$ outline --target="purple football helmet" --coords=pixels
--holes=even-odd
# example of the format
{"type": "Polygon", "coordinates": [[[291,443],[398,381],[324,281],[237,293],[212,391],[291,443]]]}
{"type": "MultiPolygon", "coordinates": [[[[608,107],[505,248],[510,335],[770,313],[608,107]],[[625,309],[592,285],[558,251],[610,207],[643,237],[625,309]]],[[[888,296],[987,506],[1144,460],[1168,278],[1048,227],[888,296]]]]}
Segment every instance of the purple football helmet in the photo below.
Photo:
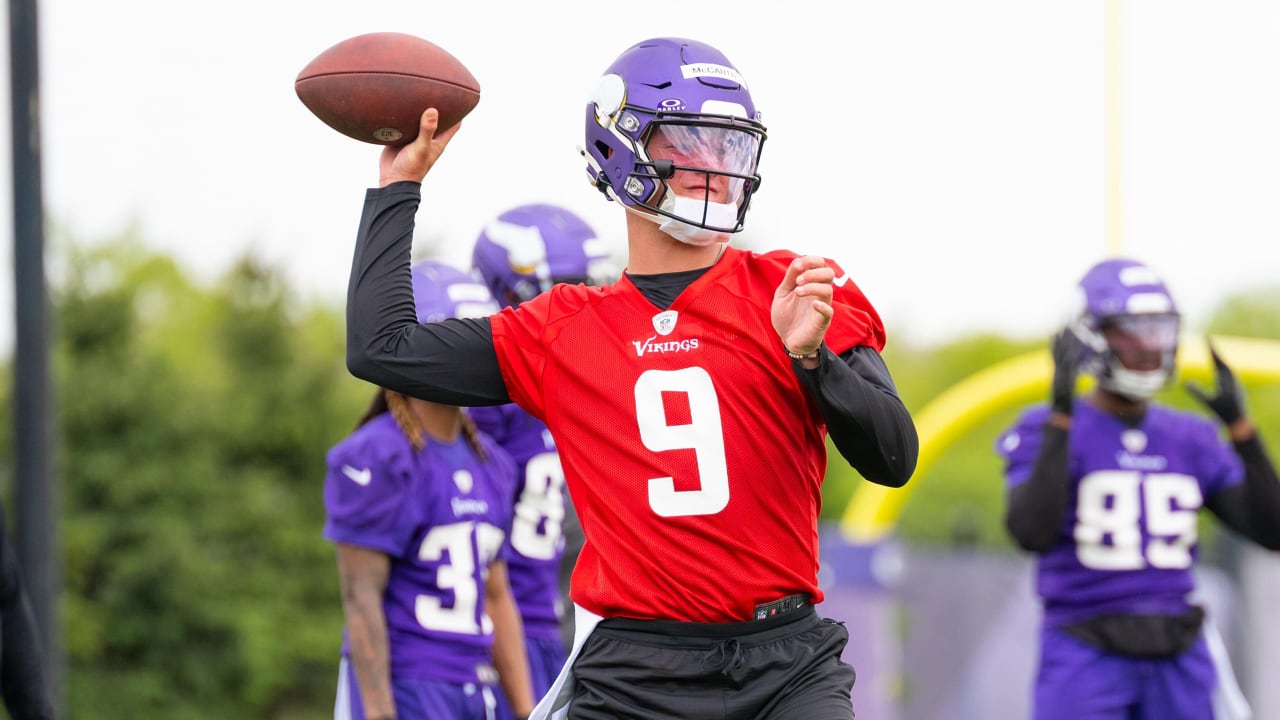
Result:
{"type": "Polygon", "coordinates": [[[1168,384],[1174,374],[1178,341],[1180,317],[1173,299],[1162,279],[1145,264],[1129,259],[1110,259],[1094,265],[1076,286],[1076,308],[1069,326],[1084,342],[1088,350],[1085,369],[1095,374],[1102,388],[1137,401],[1149,399],[1168,384]]]}
{"type": "Polygon", "coordinates": [[[512,208],[488,223],[478,237],[473,250],[473,266],[486,283],[494,298],[504,307],[519,305],[560,282],[598,285],[615,280],[617,273],[604,243],[584,220],[564,208],[547,204],[531,204],[512,208]]]}
{"type": "Polygon", "coordinates": [[[410,268],[417,318],[420,323],[438,322],[447,318],[465,318],[486,317],[498,311],[498,306],[485,285],[473,275],[438,261],[424,260],[416,263],[410,268]]]}
{"type": "Polygon", "coordinates": [[[586,106],[584,150],[589,177],[599,190],[631,211],[652,220],[673,237],[697,245],[728,239],[728,235],[742,230],[750,199],[761,181],[756,169],[766,132],[742,76],[721,52],[704,43],[681,38],[655,38],[638,43],[624,52],[605,71],[586,106]],[[673,188],[673,177],[682,181],[673,188]]]}

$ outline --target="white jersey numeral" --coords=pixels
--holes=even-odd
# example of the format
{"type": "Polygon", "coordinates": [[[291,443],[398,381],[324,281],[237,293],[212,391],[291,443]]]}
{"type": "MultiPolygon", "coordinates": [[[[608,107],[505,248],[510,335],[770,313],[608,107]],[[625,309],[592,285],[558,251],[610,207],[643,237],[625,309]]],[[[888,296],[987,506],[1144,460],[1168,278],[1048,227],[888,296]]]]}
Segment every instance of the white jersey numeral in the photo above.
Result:
{"type": "Polygon", "coordinates": [[[559,548],[565,511],[565,504],[563,495],[564,475],[558,453],[546,452],[534,456],[527,462],[524,487],[516,503],[511,542],[514,549],[525,557],[542,560],[549,560],[554,558],[559,548]]]}
{"type": "Polygon", "coordinates": [[[702,367],[691,367],[673,371],[648,370],[639,377],[634,388],[637,418],[641,440],[648,449],[658,452],[691,448],[695,454],[700,488],[695,490],[675,490],[674,477],[651,478],[648,482],[648,497],[651,508],[660,516],[671,517],[716,514],[728,505],[730,494],[722,425],[717,394],[709,374],[702,367]],[[687,424],[669,425],[662,393],[681,393],[687,398],[690,417],[687,424]]]}
{"type": "Polygon", "coordinates": [[[479,524],[468,521],[432,527],[422,541],[418,553],[419,560],[434,562],[448,559],[437,568],[436,584],[442,590],[453,592],[454,600],[451,607],[445,607],[439,597],[421,594],[415,598],[415,618],[424,629],[471,635],[491,633],[491,622],[487,615],[478,616],[477,611],[482,586],[488,574],[488,567],[497,555],[503,540],[503,530],[483,522],[479,524]]]}
{"type": "Polygon", "coordinates": [[[1085,567],[1102,570],[1137,570],[1148,566],[1161,569],[1187,569],[1193,562],[1191,551],[1198,539],[1196,516],[1203,499],[1196,478],[1177,473],[1156,473],[1145,475],[1137,471],[1107,470],[1089,473],[1080,482],[1077,498],[1077,519],[1074,531],[1078,559],[1085,567]],[[1150,541],[1143,547],[1143,526],[1150,541]]]}

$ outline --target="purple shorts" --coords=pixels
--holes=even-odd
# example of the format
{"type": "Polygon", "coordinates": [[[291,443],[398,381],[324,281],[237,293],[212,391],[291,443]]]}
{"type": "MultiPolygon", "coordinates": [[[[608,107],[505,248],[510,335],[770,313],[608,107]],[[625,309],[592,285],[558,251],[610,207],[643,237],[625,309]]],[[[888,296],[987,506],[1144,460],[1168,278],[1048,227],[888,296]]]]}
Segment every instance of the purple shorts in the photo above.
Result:
{"type": "Polygon", "coordinates": [[[1042,628],[1040,663],[1035,687],[1033,720],[1201,720],[1214,717],[1212,699],[1216,684],[1216,672],[1203,636],[1183,654],[1167,659],[1139,659],[1108,653],[1055,628],[1042,628]]]}
{"type": "MultiPolygon", "coordinates": [[[[444,717],[453,720],[492,720],[497,692],[492,687],[476,683],[460,683],[411,678],[392,678],[392,690],[398,720],[439,720],[444,717]]],[[[365,720],[363,705],[353,665],[345,656],[341,661],[334,713],[335,720],[365,720]]]]}

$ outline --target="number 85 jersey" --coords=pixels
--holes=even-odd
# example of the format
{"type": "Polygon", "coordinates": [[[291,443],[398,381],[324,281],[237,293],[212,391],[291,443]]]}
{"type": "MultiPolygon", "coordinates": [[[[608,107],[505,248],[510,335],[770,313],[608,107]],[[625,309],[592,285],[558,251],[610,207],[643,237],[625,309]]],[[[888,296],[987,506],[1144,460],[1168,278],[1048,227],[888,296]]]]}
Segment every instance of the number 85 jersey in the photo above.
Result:
{"type": "MultiPolygon", "coordinates": [[[[783,252],[761,255],[728,248],[719,261],[682,291],[668,309],[657,308],[626,278],[601,288],[560,285],[534,299],[492,317],[492,332],[500,367],[511,399],[546,423],[556,439],[566,482],[586,538],[572,576],[570,595],[576,604],[601,616],[710,622],[748,621],[755,605],[800,592],[822,601],[817,583],[820,488],[826,465],[825,427],[807,390],[801,386],[769,317],[773,295],[795,254],[783,252]]],[[[879,317],[857,287],[837,268],[834,319],[824,341],[837,354],[859,344],[881,349],[884,338],[879,317]]]]}
{"type": "MultiPolygon", "coordinates": [[[[1243,480],[1243,466],[1237,455],[1219,437],[1216,427],[1206,419],[1152,403],[1140,424],[1131,425],[1084,402],[1076,403],[1068,443],[1070,489],[1067,509],[1055,545],[1039,556],[1037,588],[1044,601],[1045,623],[1056,627],[1104,614],[1176,614],[1185,611],[1194,582],[1191,570],[1197,555],[1197,514],[1207,498],[1243,480]]],[[[1006,459],[1006,480],[1009,488],[1028,481],[1035,463],[1049,409],[1038,407],[1028,411],[997,441],[997,450],[1006,459]]]]}

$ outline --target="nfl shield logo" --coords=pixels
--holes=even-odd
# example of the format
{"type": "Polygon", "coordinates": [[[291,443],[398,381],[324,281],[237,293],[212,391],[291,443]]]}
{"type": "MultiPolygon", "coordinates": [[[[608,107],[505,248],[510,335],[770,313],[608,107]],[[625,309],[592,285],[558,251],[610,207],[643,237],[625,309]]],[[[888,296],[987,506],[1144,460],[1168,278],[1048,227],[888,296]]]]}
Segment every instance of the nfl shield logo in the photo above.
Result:
{"type": "Polygon", "coordinates": [[[474,484],[474,480],[470,472],[464,469],[460,469],[455,471],[452,478],[455,485],[460,492],[464,494],[470,493],[474,484]]]}
{"type": "Polygon", "coordinates": [[[652,321],[655,330],[661,335],[665,336],[670,334],[674,329],[676,325],[678,313],[677,311],[668,310],[653,316],[652,321]]]}
{"type": "Polygon", "coordinates": [[[1148,440],[1144,432],[1137,429],[1128,429],[1121,435],[1121,441],[1126,450],[1134,454],[1142,453],[1146,449],[1148,440]]]}

